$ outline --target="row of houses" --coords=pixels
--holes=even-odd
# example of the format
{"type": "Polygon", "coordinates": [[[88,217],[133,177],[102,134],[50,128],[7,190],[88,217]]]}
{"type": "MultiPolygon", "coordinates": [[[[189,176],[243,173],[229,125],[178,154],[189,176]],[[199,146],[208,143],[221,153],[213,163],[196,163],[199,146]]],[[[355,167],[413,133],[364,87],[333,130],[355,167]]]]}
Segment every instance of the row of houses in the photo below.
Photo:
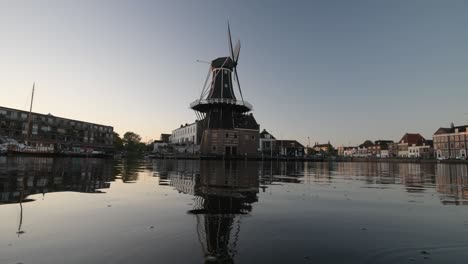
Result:
{"type": "MultiPolygon", "coordinates": [[[[200,150],[200,146],[203,133],[202,125],[200,121],[193,122],[195,123],[181,125],[178,129],[173,130],[171,134],[161,134],[160,140],[154,140],[154,148],[153,152],[163,154],[167,153],[169,148],[169,152],[179,153],[198,154],[200,150]]],[[[256,138],[258,154],[260,156],[268,156],[275,157],[279,156],[288,157],[303,157],[305,154],[305,147],[296,140],[278,140],[270,133],[264,129],[261,133],[251,136],[256,138]]],[[[235,140],[236,134],[232,135],[227,135],[227,137],[233,137],[235,140]]]]}
{"type": "Polygon", "coordinates": [[[453,124],[448,128],[440,128],[433,134],[432,139],[425,139],[420,133],[407,133],[403,135],[401,139],[397,142],[390,140],[378,140],[374,142],[367,140],[358,146],[341,146],[336,149],[339,156],[350,157],[369,157],[386,158],[390,157],[413,158],[426,158],[449,159],[466,159],[468,151],[468,125],[460,126],[454,126],[453,124]]]}

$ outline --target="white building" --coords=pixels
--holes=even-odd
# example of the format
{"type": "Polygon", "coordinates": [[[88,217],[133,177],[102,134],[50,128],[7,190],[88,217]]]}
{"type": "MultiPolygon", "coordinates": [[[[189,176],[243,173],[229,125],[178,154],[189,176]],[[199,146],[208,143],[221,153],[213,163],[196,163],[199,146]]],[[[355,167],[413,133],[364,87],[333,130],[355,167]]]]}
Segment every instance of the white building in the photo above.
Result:
{"type": "Polygon", "coordinates": [[[352,157],[356,154],[358,149],[355,147],[348,147],[343,150],[343,156],[348,157],[352,157]]]}
{"type": "Polygon", "coordinates": [[[164,147],[168,146],[168,143],[164,142],[160,140],[155,140],[153,146],[153,152],[155,153],[159,153],[163,152],[164,147]]]}
{"type": "Polygon", "coordinates": [[[200,122],[196,121],[196,122],[189,124],[182,125],[178,128],[172,131],[172,133],[170,137],[170,143],[173,144],[196,144],[196,145],[200,144],[200,140],[202,131],[200,122]]]}
{"type": "Polygon", "coordinates": [[[408,156],[406,157],[415,158],[424,158],[432,156],[432,154],[433,150],[431,146],[427,145],[417,146],[414,144],[413,145],[408,147],[408,156]]]}
{"type": "Polygon", "coordinates": [[[377,157],[382,158],[387,158],[391,155],[389,155],[389,150],[380,150],[380,155],[379,153],[377,157]]]}

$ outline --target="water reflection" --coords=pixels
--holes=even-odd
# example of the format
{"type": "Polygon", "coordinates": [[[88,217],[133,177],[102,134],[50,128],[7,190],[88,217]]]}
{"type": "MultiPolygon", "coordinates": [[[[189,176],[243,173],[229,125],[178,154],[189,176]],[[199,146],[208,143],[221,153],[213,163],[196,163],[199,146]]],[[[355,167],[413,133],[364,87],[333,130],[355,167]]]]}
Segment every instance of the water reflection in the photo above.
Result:
{"type": "Polygon", "coordinates": [[[61,159],[47,158],[15,157],[3,157],[0,161],[0,204],[10,203],[27,202],[34,201],[27,197],[34,194],[42,194],[44,199],[45,194],[51,192],[71,191],[75,192],[94,193],[103,193],[102,189],[110,188],[109,182],[113,180],[112,163],[102,159],[81,159],[65,158],[61,159]]]}
{"type": "Polygon", "coordinates": [[[258,168],[255,163],[245,162],[230,162],[202,161],[198,163],[179,162],[175,163],[162,163],[160,168],[165,168],[158,175],[160,179],[160,185],[170,185],[180,192],[195,195],[193,207],[188,213],[195,216],[197,236],[207,263],[213,262],[220,263],[234,263],[234,259],[237,253],[237,249],[243,216],[249,214],[252,210],[252,204],[258,201],[257,195],[259,190],[258,168]],[[181,165],[176,167],[173,165],[181,165]]]}

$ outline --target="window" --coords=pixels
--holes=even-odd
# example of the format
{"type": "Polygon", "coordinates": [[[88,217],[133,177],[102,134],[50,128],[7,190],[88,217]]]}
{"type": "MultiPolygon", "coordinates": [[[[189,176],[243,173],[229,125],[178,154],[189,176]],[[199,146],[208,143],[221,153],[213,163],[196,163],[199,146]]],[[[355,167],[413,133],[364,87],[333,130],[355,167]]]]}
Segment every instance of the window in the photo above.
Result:
{"type": "Polygon", "coordinates": [[[212,150],[215,151],[217,150],[217,147],[216,146],[212,146],[212,150]]]}
{"type": "Polygon", "coordinates": [[[228,138],[229,136],[228,132],[227,134],[226,132],[225,137],[228,138]]]}
{"type": "Polygon", "coordinates": [[[255,136],[251,136],[251,139],[254,140],[255,140],[255,136]]]}

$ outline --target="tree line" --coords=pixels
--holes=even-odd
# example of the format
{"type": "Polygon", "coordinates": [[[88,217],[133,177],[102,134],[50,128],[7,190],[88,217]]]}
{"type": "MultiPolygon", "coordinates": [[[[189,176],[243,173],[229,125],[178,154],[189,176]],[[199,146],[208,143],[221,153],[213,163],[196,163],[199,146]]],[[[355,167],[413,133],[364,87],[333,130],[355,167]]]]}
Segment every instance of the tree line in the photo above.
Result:
{"type": "Polygon", "coordinates": [[[113,145],[116,151],[119,152],[140,153],[152,151],[153,145],[151,139],[150,141],[146,143],[141,141],[141,136],[134,132],[128,131],[121,138],[118,133],[114,132],[114,140],[113,145]]]}

